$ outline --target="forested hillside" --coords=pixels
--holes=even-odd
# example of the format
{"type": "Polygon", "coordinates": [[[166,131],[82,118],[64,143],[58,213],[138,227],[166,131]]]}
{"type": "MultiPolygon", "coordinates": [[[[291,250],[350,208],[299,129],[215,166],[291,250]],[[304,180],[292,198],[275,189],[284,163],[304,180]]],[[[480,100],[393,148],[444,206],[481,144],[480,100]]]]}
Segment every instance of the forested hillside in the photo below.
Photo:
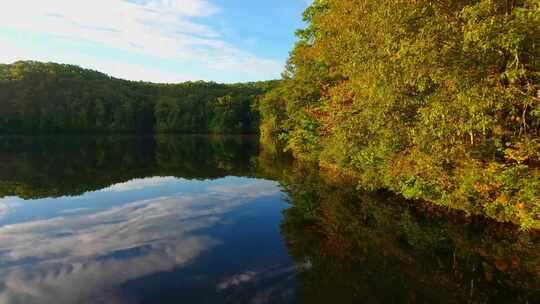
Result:
{"type": "Polygon", "coordinates": [[[356,177],[361,187],[371,189],[388,189],[413,199],[419,199],[504,221],[518,223],[523,228],[540,228],[540,0],[504,1],[482,0],[405,1],[383,0],[315,0],[305,13],[306,29],[298,31],[299,40],[291,53],[283,81],[261,101],[262,122],[261,131],[265,138],[279,137],[297,157],[319,161],[322,165],[356,177]]]}
{"type": "Polygon", "coordinates": [[[0,133],[117,132],[167,132],[190,133],[257,133],[259,124],[258,97],[273,86],[275,81],[228,85],[202,81],[177,84],[158,84],[127,81],[113,78],[95,71],[83,69],[77,66],[34,62],[17,62],[11,65],[0,65],[0,133]]]}

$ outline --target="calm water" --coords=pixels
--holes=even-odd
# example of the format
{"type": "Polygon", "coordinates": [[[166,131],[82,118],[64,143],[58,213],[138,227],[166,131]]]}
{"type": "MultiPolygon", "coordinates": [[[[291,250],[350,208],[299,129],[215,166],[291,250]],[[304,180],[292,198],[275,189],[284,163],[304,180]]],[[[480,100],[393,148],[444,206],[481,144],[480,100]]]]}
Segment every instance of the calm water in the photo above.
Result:
{"type": "Polygon", "coordinates": [[[152,136],[53,136],[47,137],[0,137],[0,303],[478,303],[540,303],[540,236],[536,233],[520,232],[511,227],[408,202],[386,193],[359,192],[353,182],[319,171],[311,165],[295,162],[270,146],[261,146],[254,137],[152,136]]]}

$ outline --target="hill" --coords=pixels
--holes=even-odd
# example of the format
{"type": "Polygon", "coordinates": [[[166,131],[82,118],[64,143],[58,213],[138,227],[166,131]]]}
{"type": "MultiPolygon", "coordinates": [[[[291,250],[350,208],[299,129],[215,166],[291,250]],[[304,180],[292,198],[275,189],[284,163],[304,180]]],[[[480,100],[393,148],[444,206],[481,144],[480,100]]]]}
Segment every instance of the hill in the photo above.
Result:
{"type": "Polygon", "coordinates": [[[12,64],[0,65],[0,133],[58,133],[81,132],[137,132],[216,133],[257,133],[259,124],[258,97],[275,85],[276,81],[240,84],[222,84],[201,81],[176,84],[159,84],[128,81],[111,77],[105,74],[71,65],[25,61],[21,61],[12,64]]]}

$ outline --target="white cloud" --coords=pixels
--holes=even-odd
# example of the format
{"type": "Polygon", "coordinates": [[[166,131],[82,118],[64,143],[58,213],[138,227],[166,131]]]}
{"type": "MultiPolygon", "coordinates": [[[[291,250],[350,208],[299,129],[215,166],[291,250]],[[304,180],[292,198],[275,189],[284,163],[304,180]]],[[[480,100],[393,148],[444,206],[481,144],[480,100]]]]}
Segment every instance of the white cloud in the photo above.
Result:
{"type": "Polygon", "coordinates": [[[25,58],[26,55],[25,52],[13,46],[10,42],[1,40],[0,38],[0,62],[9,63],[25,58]]]}
{"type": "Polygon", "coordinates": [[[1,200],[0,201],[0,218],[1,218],[9,214],[13,209],[21,207],[21,204],[17,202],[13,202],[7,199],[3,199],[1,200]]]}
{"type": "Polygon", "coordinates": [[[192,16],[197,17],[203,17],[212,15],[220,10],[219,9],[207,1],[203,0],[142,0],[137,1],[132,1],[130,2],[145,4],[152,8],[158,10],[175,11],[182,15],[192,16]]]}
{"type": "Polygon", "coordinates": [[[247,198],[255,198],[260,197],[271,196],[279,194],[281,191],[277,182],[265,180],[258,180],[248,184],[232,185],[223,185],[211,186],[208,190],[212,193],[218,194],[223,197],[236,197],[240,196],[247,198]]]}
{"type": "Polygon", "coordinates": [[[164,271],[187,265],[202,252],[216,245],[216,241],[202,237],[185,237],[181,243],[169,245],[165,244],[156,244],[149,253],[123,260],[117,259],[66,259],[52,260],[28,267],[17,267],[8,272],[3,274],[3,289],[0,293],[0,304],[19,303],[35,304],[40,303],[56,303],[60,304],[77,303],[89,303],[90,301],[100,303],[130,303],[113,294],[115,285],[132,279],[141,277],[159,271],[164,271]]]}
{"type": "Polygon", "coordinates": [[[4,216],[9,213],[10,209],[9,205],[1,201],[0,202],[0,217],[4,216]]]}
{"type": "MultiPolygon", "coordinates": [[[[275,61],[257,57],[226,42],[221,36],[219,31],[201,22],[201,18],[212,16],[220,12],[219,8],[205,0],[95,0],[91,1],[81,0],[58,0],[42,1],[28,0],[0,1],[4,9],[0,10],[0,28],[21,30],[28,33],[49,35],[73,41],[85,42],[100,46],[163,59],[187,62],[195,62],[214,70],[249,73],[255,75],[271,77],[281,71],[281,64],[275,61]]],[[[1,52],[0,61],[7,62],[14,55],[1,52]]],[[[123,77],[133,79],[127,71],[123,77]]],[[[109,67],[104,72],[110,72],[109,67]]],[[[149,74],[147,78],[155,75],[149,74]]]]}
{"type": "Polygon", "coordinates": [[[235,287],[244,284],[253,280],[257,274],[256,272],[250,271],[249,271],[244,272],[244,273],[227,278],[219,283],[217,289],[219,290],[223,290],[227,289],[231,287],[235,287]]]}
{"type": "Polygon", "coordinates": [[[127,182],[115,184],[107,188],[100,190],[100,192],[123,192],[135,190],[139,190],[144,189],[150,187],[156,187],[164,185],[168,183],[174,182],[178,182],[179,180],[178,178],[170,177],[150,177],[152,178],[134,179],[127,182]]]}
{"type": "Polygon", "coordinates": [[[67,209],[60,212],[62,214],[72,214],[84,212],[91,210],[91,208],[75,208],[71,209],[67,209]]]}

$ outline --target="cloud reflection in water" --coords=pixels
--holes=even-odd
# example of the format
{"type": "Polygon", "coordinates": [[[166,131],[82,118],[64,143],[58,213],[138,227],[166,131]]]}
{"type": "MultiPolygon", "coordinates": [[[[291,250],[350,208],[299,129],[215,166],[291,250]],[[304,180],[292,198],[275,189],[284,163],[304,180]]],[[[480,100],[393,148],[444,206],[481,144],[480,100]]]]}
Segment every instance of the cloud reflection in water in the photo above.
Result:
{"type": "MultiPolygon", "coordinates": [[[[277,183],[261,180],[250,180],[229,185],[208,183],[206,190],[196,194],[181,194],[132,202],[90,214],[65,214],[56,217],[8,225],[0,227],[0,303],[83,303],[89,299],[107,302],[113,298],[118,302],[122,302],[114,293],[115,286],[128,281],[158,272],[176,269],[195,261],[200,254],[215,247],[221,241],[204,231],[220,222],[226,214],[259,198],[280,194],[277,183]]],[[[144,180],[137,180],[135,190],[144,190],[144,180]]],[[[152,178],[149,183],[153,186],[160,183],[159,178],[152,178]]],[[[169,178],[162,178],[169,183],[174,181],[169,178]]],[[[121,186],[130,188],[128,183],[121,186]]],[[[188,181],[178,180],[184,184],[188,181]]]]}

